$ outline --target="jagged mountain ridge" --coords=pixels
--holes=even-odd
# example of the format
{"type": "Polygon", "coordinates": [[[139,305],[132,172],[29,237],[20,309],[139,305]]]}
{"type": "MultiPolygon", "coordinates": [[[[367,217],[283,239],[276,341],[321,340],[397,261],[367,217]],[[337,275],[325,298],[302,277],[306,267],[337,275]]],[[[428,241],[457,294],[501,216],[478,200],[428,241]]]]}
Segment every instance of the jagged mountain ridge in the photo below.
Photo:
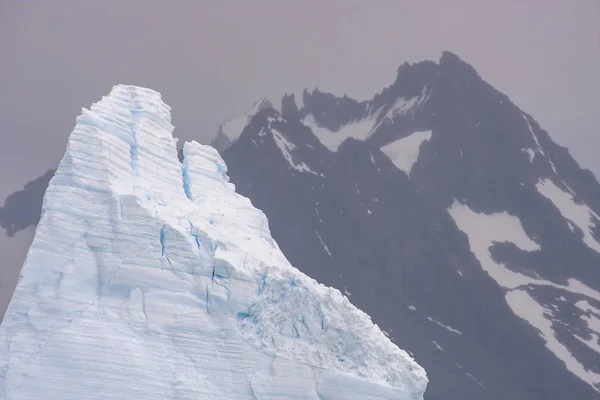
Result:
{"type": "Polygon", "coordinates": [[[473,68],[448,51],[439,61],[400,66],[396,82],[366,102],[317,91],[304,91],[301,100],[292,95],[283,97],[281,111],[269,109],[258,112],[232,145],[221,150],[237,188],[269,216],[273,233],[287,256],[307,274],[349,293],[383,328],[403,333],[394,339],[413,352],[431,375],[427,398],[595,398],[600,380],[599,328],[595,324],[600,323],[600,263],[598,226],[600,187],[590,172],[580,169],[568,150],[554,143],[535,121],[480,77],[473,68]],[[460,378],[448,374],[453,367],[460,378]]]}
{"type": "Polygon", "coordinates": [[[370,100],[359,101],[314,90],[303,93],[302,99],[286,96],[279,111],[266,106],[245,116],[249,123],[220,148],[236,188],[267,214],[272,233],[288,259],[305,273],[348,294],[354,303],[367,312],[402,348],[409,349],[430,376],[426,399],[584,399],[597,397],[589,382],[596,382],[600,364],[596,350],[600,304],[597,298],[600,265],[595,247],[599,236],[594,214],[600,214],[600,188],[591,172],[581,169],[566,149],[554,143],[536,121],[478,76],[474,69],[451,53],[444,53],[439,63],[429,61],[399,67],[397,81],[370,100]],[[566,364],[556,354],[576,358],[566,364]],[[383,121],[391,109],[392,120],[383,121]]]}

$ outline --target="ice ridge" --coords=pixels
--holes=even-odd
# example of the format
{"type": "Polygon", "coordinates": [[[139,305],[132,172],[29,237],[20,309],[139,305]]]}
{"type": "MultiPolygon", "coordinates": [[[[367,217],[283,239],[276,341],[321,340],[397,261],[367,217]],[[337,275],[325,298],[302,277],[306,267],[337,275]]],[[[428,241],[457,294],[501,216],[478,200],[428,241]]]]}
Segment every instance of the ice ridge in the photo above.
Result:
{"type": "Polygon", "coordinates": [[[426,373],[407,353],[396,347],[364,313],[353,306],[338,290],[325,287],[292,267],[271,237],[266,216],[235,191],[227,176],[227,167],[215,149],[194,142],[185,144],[183,164],[178,159],[169,108],[154,90],[118,84],[102,100],[83,111],[68,141],[67,150],[44,196],[42,216],[13,297],[0,330],[0,398],[8,400],[83,399],[422,399],[427,383],[426,373]]]}

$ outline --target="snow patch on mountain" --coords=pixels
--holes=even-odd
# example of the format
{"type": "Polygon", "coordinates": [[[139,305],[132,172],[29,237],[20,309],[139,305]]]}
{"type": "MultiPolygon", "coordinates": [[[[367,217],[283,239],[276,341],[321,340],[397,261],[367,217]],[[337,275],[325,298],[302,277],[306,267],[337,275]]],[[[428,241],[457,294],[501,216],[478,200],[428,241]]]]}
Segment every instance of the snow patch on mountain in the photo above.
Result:
{"type": "Polygon", "coordinates": [[[522,250],[531,252],[540,250],[540,246],[530,238],[524,230],[519,219],[505,212],[489,214],[478,213],[472,210],[467,206],[455,200],[448,211],[460,230],[464,232],[468,237],[470,248],[482,267],[496,283],[502,287],[510,290],[529,285],[549,286],[581,295],[600,301],[600,293],[574,278],[567,278],[567,285],[561,285],[545,280],[540,277],[531,277],[509,270],[504,264],[494,261],[489,250],[496,243],[512,243],[522,250]]]}
{"type": "Polygon", "coordinates": [[[302,89],[291,94],[293,95],[296,106],[299,110],[303,108],[304,108],[304,93],[306,90],[307,89],[302,89]]]}
{"type": "Polygon", "coordinates": [[[411,97],[402,96],[398,97],[379,121],[374,128],[373,131],[377,129],[381,124],[390,122],[399,116],[405,116],[415,112],[419,106],[426,103],[430,96],[431,90],[426,86],[424,86],[419,95],[411,97]]]}
{"type": "Polygon", "coordinates": [[[353,121],[345,125],[343,125],[336,131],[332,131],[319,125],[312,114],[309,114],[302,119],[302,123],[310,128],[321,143],[333,152],[337,151],[339,147],[346,139],[351,138],[363,141],[367,139],[373,131],[378,117],[382,109],[381,108],[363,119],[353,121]]]}
{"type": "Polygon", "coordinates": [[[600,217],[586,205],[577,203],[573,196],[560,188],[549,179],[545,179],[538,182],[536,185],[538,192],[551,201],[557,207],[564,218],[578,226],[582,230],[584,235],[583,240],[586,245],[595,251],[600,252],[600,243],[593,237],[592,228],[600,222],[600,217]]]}
{"type": "Polygon", "coordinates": [[[576,306],[586,313],[581,315],[581,319],[585,322],[588,328],[592,332],[589,332],[589,339],[585,339],[576,335],[579,340],[596,352],[600,353],[600,347],[599,343],[600,337],[600,309],[593,306],[586,300],[581,300],[575,303],[576,306]]]}
{"type": "Polygon", "coordinates": [[[526,149],[521,149],[528,155],[529,161],[529,162],[533,162],[535,155],[535,151],[533,149],[529,148],[524,148],[526,149]]]}
{"type": "Polygon", "coordinates": [[[462,336],[462,332],[448,325],[446,325],[436,320],[431,317],[427,317],[427,320],[434,323],[443,328],[451,332],[462,336]]]}
{"type": "Polygon", "coordinates": [[[319,176],[318,172],[311,170],[305,162],[301,162],[297,165],[293,160],[293,158],[290,152],[295,148],[295,145],[289,141],[279,132],[274,129],[270,129],[277,146],[281,151],[284,157],[290,166],[292,168],[300,172],[304,172],[319,176]]]}
{"type": "Polygon", "coordinates": [[[600,392],[600,374],[588,370],[578,361],[564,344],[559,341],[553,328],[553,324],[552,319],[553,315],[551,310],[541,305],[524,290],[519,289],[510,291],[506,294],[506,299],[513,312],[536,328],[541,337],[545,340],[547,348],[559,359],[565,363],[567,369],[600,392]]]}
{"type": "Polygon", "coordinates": [[[195,143],[185,143],[183,165],[178,160],[169,107],[163,103],[159,94],[148,89],[120,85],[79,117],[63,158],[46,192],[41,218],[19,282],[0,330],[0,398],[7,399],[167,399],[246,399],[269,398],[306,399],[341,398],[421,399],[427,383],[425,371],[405,352],[397,348],[376,325],[337,290],[321,285],[292,267],[270,235],[267,218],[228,182],[227,167],[215,149],[195,143]]]}
{"type": "MultiPolygon", "coordinates": [[[[575,306],[579,308],[583,311],[587,313],[591,313],[597,315],[600,319],[600,309],[593,306],[586,300],[581,300],[577,302],[576,301],[575,306]]],[[[600,330],[600,325],[598,325],[598,329],[600,330]]]]}
{"type": "Polygon", "coordinates": [[[496,242],[511,242],[524,251],[536,251],[540,249],[539,245],[529,238],[523,228],[519,219],[505,212],[492,214],[486,214],[474,212],[466,205],[462,204],[455,200],[449,210],[450,214],[459,228],[467,234],[471,250],[479,261],[486,272],[501,286],[507,288],[515,288],[538,280],[511,271],[502,264],[494,261],[489,250],[496,242]]]}
{"type": "Polygon", "coordinates": [[[319,233],[315,230],[316,235],[324,249],[329,256],[329,257],[333,257],[331,252],[330,250],[323,240],[319,233]]]}
{"type": "Polygon", "coordinates": [[[409,176],[413,166],[417,162],[421,145],[425,142],[430,140],[432,136],[432,131],[422,131],[420,132],[415,132],[408,136],[397,140],[385,146],[381,147],[382,152],[387,155],[394,164],[398,168],[404,172],[409,176]]]}
{"type": "Polygon", "coordinates": [[[238,117],[230,119],[223,123],[219,128],[217,138],[222,138],[220,139],[227,143],[219,147],[227,147],[233,144],[239,137],[242,133],[244,129],[255,115],[263,109],[268,108],[273,108],[273,104],[267,99],[263,98],[254,103],[247,112],[238,117]]]}
{"type": "Polygon", "coordinates": [[[585,315],[581,317],[585,321],[590,332],[588,332],[588,338],[584,338],[578,335],[574,335],[574,337],[594,351],[600,354],[600,329],[598,329],[598,325],[600,325],[600,319],[593,316],[589,316],[585,315]]]}
{"type": "Polygon", "coordinates": [[[523,289],[529,286],[548,286],[585,296],[600,301],[600,293],[575,279],[569,277],[567,285],[560,285],[543,279],[539,277],[534,278],[510,270],[503,264],[494,260],[491,255],[490,248],[496,243],[508,242],[514,244],[523,251],[540,251],[540,246],[529,237],[524,230],[519,219],[505,212],[490,214],[477,213],[455,200],[449,210],[450,214],[459,228],[467,234],[471,250],[479,261],[483,269],[503,288],[507,289],[506,300],[509,306],[515,314],[525,320],[541,332],[548,348],[558,358],[564,362],[569,370],[596,389],[600,391],[600,375],[585,370],[583,366],[568,349],[565,345],[559,342],[553,329],[551,320],[546,319],[545,315],[552,315],[551,311],[540,304],[523,289]]]}
{"type": "Polygon", "coordinates": [[[522,116],[528,127],[529,132],[531,135],[536,145],[536,149],[533,149],[543,155],[545,155],[545,153],[533,129],[530,123],[529,119],[530,117],[524,114],[522,116]]]}
{"type": "Polygon", "coordinates": [[[576,338],[595,352],[600,353],[600,346],[599,342],[600,340],[600,336],[597,334],[591,333],[589,334],[590,338],[589,339],[585,339],[579,336],[575,335],[573,336],[576,338]]]}
{"type": "Polygon", "coordinates": [[[431,92],[427,87],[424,87],[419,95],[409,98],[403,97],[399,97],[388,111],[384,117],[388,119],[392,119],[400,115],[405,115],[409,113],[414,111],[419,105],[427,101],[431,92]]]}

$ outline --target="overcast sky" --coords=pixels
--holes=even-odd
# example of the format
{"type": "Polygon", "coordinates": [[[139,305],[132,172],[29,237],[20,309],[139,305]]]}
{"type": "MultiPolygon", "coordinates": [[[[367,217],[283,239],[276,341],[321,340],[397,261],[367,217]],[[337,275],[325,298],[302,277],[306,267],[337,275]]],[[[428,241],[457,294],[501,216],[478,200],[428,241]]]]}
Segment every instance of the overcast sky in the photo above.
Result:
{"type": "Polygon", "coordinates": [[[81,107],[88,107],[118,83],[148,86],[161,92],[165,101],[172,106],[176,137],[208,141],[223,120],[243,112],[259,97],[279,98],[283,93],[315,85],[338,94],[346,93],[361,101],[393,82],[398,67],[403,61],[438,60],[442,50],[450,50],[474,66],[483,78],[508,95],[516,104],[534,116],[558,143],[568,146],[582,165],[600,175],[600,0],[441,0],[437,1],[381,0],[192,0],[188,1],[112,0],[94,1],[72,0],[0,0],[0,202],[11,192],[58,163],[81,107]]]}

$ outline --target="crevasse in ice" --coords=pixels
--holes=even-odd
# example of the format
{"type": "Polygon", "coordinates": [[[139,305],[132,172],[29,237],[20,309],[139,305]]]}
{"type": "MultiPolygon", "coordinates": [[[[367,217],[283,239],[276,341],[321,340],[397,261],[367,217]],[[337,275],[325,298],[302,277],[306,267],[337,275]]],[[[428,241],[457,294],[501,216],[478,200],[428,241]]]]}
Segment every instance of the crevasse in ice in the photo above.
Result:
{"type": "Polygon", "coordinates": [[[408,354],[394,345],[364,313],[354,307],[338,290],[322,286],[290,265],[271,236],[265,215],[235,191],[226,174],[226,166],[215,149],[194,142],[185,144],[183,164],[178,159],[169,108],[155,91],[137,87],[120,85],[78,117],[64,156],[44,198],[43,213],[17,287],[0,330],[0,398],[6,400],[63,399],[421,399],[427,383],[426,373],[408,354]]]}

